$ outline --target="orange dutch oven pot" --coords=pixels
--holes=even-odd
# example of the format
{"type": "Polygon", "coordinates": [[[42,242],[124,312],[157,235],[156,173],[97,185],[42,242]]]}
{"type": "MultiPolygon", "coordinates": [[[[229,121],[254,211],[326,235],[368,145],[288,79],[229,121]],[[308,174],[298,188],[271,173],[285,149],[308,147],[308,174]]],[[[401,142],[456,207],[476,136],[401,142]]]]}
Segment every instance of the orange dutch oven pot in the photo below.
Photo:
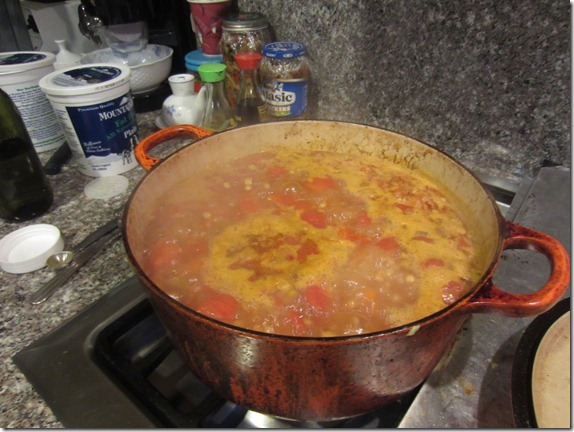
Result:
{"type": "Polygon", "coordinates": [[[424,381],[454,341],[464,321],[473,313],[494,313],[512,317],[526,317],[544,313],[561,299],[569,284],[570,267],[568,254],[560,242],[545,234],[504,219],[492,197],[472,173],[444,153],[412,138],[379,128],[343,122],[309,120],[269,123],[235,129],[214,135],[193,126],[173,126],[152,134],[141,141],[136,149],[136,158],[149,172],[132,192],[124,218],[124,240],[129,259],[139,279],[146,288],[151,302],[176,347],[191,369],[204,383],[225,398],[248,409],[284,418],[309,421],[323,421],[351,417],[376,410],[406,394],[424,381]],[[320,149],[373,155],[423,171],[439,181],[464,203],[461,209],[469,220],[469,226],[480,233],[485,251],[482,276],[472,289],[457,301],[434,314],[412,323],[380,332],[353,336],[321,338],[292,337],[257,332],[216,321],[177,302],[150,279],[144,266],[142,241],[146,235],[146,222],[151,216],[153,207],[169,189],[191,170],[217,160],[240,157],[276,145],[312,149],[320,149]],[[493,274],[505,249],[530,249],[545,255],[551,263],[551,272],[546,284],[531,294],[511,294],[493,284],[493,274]],[[193,138],[194,142],[161,161],[147,154],[152,148],[173,138],[193,138]]]}

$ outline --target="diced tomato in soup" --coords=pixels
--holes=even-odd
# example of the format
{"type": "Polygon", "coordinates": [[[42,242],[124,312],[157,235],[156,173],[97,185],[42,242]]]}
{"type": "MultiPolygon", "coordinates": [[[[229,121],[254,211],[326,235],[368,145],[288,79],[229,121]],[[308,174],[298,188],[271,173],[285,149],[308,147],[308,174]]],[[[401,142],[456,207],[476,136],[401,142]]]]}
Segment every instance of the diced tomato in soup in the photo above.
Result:
{"type": "Polygon", "coordinates": [[[168,294],[207,317],[257,331],[298,336],[328,337],[376,332],[410,323],[436,312],[460,298],[480,276],[477,246],[452,198],[442,187],[421,173],[370,156],[341,154],[325,151],[305,152],[287,148],[279,148],[229,161],[222,161],[192,173],[162,197],[146,227],[147,245],[142,259],[143,267],[158,286],[168,294]]]}

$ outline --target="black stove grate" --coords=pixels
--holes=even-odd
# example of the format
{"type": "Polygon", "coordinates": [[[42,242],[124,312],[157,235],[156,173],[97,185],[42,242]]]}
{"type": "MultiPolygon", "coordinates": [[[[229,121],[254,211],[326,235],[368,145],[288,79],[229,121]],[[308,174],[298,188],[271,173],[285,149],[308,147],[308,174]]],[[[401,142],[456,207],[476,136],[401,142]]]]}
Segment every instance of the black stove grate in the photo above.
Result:
{"type": "MultiPolygon", "coordinates": [[[[155,314],[147,298],[107,326],[98,334],[93,350],[96,362],[141,408],[144,413],[159,427],[203,428],[214,427],[258,427],[250,423],[250,417],[260,416],[222,398],[203,384],[187,367],[174,348],[164,328],[155,314]]],[[[321,422],[303,423],[269,418],[263,422],[267,425],[274,424],[278,427],[342,427],[349,428],[372,427],[397,427],[419,390],[418,388],[406,396],[388,405],[382,410],[352,418],[333,422],[321,422]]]]}
{"type": "MultiPolygon", "coordinates": [[[[205,419],[209,419],[211,413],[222,407],[226,401],[207,388],[186,368],[174,349],[163,327],[154,313],[148,301],[144,300],[127,313],[109,325],[99,333],[94,346],[94,355],[100,366],[109,373],[119,386],[139,403],[151,420],[159,426],[188,428],[205,427],[205,419]]],[[[230,427],[235,426],[230,418],[230,423],[224,423],[230,427]]]]}

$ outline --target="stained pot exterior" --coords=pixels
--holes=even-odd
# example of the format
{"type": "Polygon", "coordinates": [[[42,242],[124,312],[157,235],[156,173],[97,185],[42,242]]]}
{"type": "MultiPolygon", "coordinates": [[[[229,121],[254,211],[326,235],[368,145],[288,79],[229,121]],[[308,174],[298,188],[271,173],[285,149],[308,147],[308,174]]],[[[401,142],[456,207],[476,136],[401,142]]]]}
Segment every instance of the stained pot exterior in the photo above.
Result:
{"type": "Polygon", "coordinates": [[[371,412],[397,399],[423,382],[455,339],[465,317],[454,315],[434,322],[423,327],[412,336],[407,335],[409,328],[400,332],[363,338],[354,338],[346,340],[302,340],[255,335],[225,328],[210,320],[194,316],[174,302],[170,304],[153,287],[149,287],[151,294],[151,302],[179,351],[194,373],[207,385],[226,399],[248,409],[289,419],[312,421],[333,420],[371,412]]]}

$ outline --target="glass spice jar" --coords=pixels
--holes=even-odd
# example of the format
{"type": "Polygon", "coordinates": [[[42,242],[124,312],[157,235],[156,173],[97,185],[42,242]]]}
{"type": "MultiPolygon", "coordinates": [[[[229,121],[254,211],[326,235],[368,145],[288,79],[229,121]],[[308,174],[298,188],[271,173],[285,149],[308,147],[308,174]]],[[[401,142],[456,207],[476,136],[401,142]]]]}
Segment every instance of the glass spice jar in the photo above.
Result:
{"type": "Polygon", "coordinates": [[[263,57],[260,67],[260,72],[263,88],[265,93],[268,117],[270,121],[302,119],[307,117],[308,89],[311,77],[310,63],[306,54],[306,48],[303,44],[296,42],[275,42],[266,45],[263,49],[263,57]]]}
{"type": "Polygon", "coordinates": [[[222,25],[221,50],[224,64],[227,66],[225,84],[227,94],[227,98],[231,106],[235,107],[240,84],[240,70],[234,57],[237,54],[241,52],[256,52],[261,53],[264,46],[271,41],[271,34],[267,18],[263,14],[255,12],[246,12],[231,14],[225,18],[222,25]]]}

